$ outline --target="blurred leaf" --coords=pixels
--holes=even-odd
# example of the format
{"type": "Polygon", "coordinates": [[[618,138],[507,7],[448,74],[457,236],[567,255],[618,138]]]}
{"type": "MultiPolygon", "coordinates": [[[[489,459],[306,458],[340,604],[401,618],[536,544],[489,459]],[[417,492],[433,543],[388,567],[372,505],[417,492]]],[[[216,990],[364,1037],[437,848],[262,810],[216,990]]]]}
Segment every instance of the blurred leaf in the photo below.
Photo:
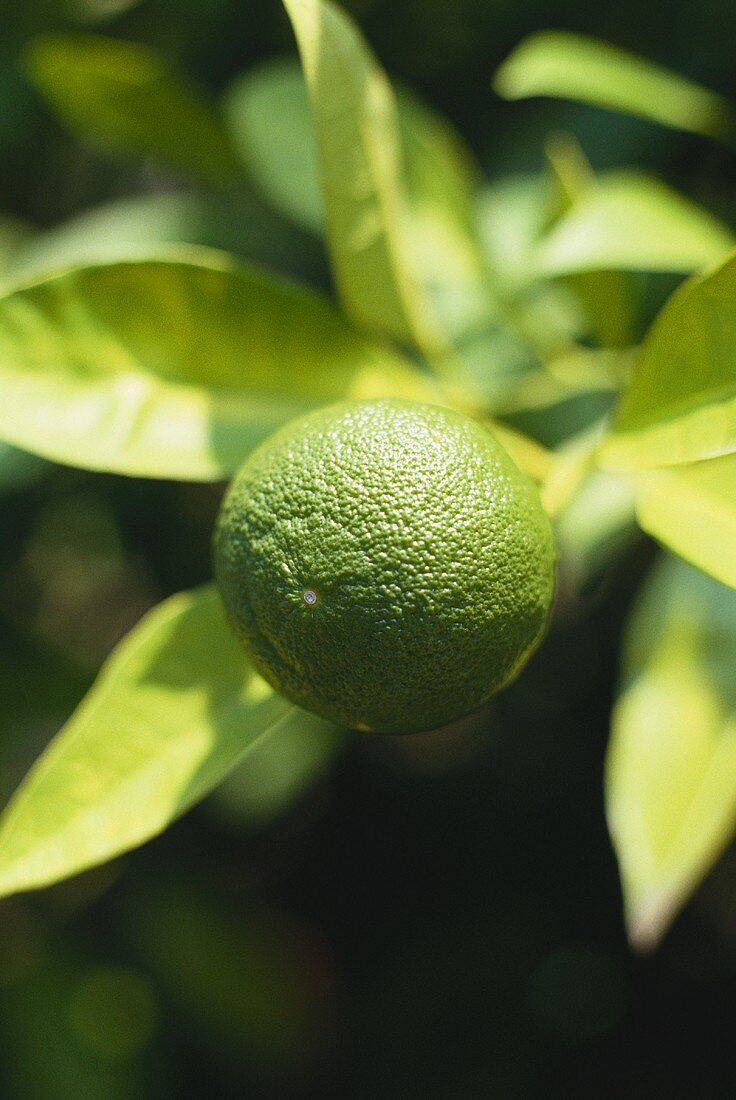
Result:
{"type": "Polygon", "coordinates": [[[498,303],[493,316],[497,327],[504,328],[503,337],[514,336],[531,346],[532,359],[556,354],[586,334],[589,325],[578,296],[559,282],[541,281],[534,265],[537,243],[557,211],[554,192],[549,180],[542,176],[514,175],[481,189],[475,204],[475,222],[498,303]]]}
{"type": "Polygon", "coordinates": [[[587,36],[555,31],[542,31],[529,36],[516,47],[496,72],[493,85],[498,94],[508,99],[544,96],[574,100],[634,115],[667,126],[733,142],[736,136],[736,113],[728,100],[669,70],[621,49],[587,36]]]}
{"type": "Polygon", "coordinates": [[[347,313],[361,326],[386,333],[431,353],[443,349],[446,344],[420,287],[411,248],[400,160],[400,142],[394,97],[387,77],[374,59],[353,21],[328,0],[283,0],[293,25],[308,85],[314,121],[327,226],[327,238],[336,284],[347,313]]]}
{"type": "Polygon", "coordinates": [[[211,805],[217,817],[237,825],[242,824],[252,829],[267,826],[291,809],[328,772],[346,741],[344,734],[336,727],[315,728],[305,737],[303,729],[295,724],[291,727],[280,729],[278,738],[266,738],[255,745],[245,761],[235,768],[212,794],[211,805]]]}
{"type": "Polygon", "coordinates": [[[598,387],[566,389],[561,387],[549,371],[542,371],[537,378],[530,376],[528,382],[523,383],[514,402],[509,402],[502,412],[504,422],[532,437],[548,448],[555,450],[572,441],[583,433],[600,428],[602,422],[610,413],[614,400],[612,391],[598,387]],[[539,387],[530,384],[537,382],[539,387]]]}
{"type": "Polygon", "coordinates": [[[713,216],[659,181],[634,172],[616,172],[602,177],[574,201],[569,210],[539,243],[536,260],[540,273],[548,276],[602,270],[629,270],[689,272],[716,259],[736,243],[733,234],[713,216]]]}
{"type": "Polygon", "coordinates": [[[556,517],[564,510],[587,478],[593,467],[595,448],[600,432],[599,425],[591,430],[583,432],[569,440],[556,454],[541,491],[542,506],[550,517],[556,517]]]}
{"type": "Polygon", "coordinates": [[[633,470],[680,464],[718,456],[736,450],[736,259],[732,255],[718,267],[688,280],[671,296],[650,329],[635,366],[633,378],[616,413],[610,433],[602,446],[600,461],[609,469],[633,470]]]}
{"type": "Polygon", "coordinates": [[[566,282],[578,296],[589,320],[591,334],[602,347],[622,350],[630,346],[634,339],[634,323],[635,303],[630,278],[627,272],[611,270],[591,270],[583,273],[567,275],[566,282]]]}
{"type": "Polygon", "coordinates": [[[286,702],[252,671],[226,623],[216,591],[211,586],[172,597],[150,612],[115,650],[88,696],[33,768],[5,812],[0,827],[0,895],[47,885],[107,860],[154,837],[211,790],[261,738],[298,727],[306,738],[325,724],[286,702]]]}
{"type": "Polygon", "coordinates": [[[671,550],[724,584],[736,588],[736,453],[685,467],[653,473],[645,477],[637,499],[637,517],[642,528],[671,550]]]}
{"type": "Polygon", "coordinates": [[[668,558],[658,566],[646,585],[628,629],[625,652],[623,687],[614,711],[612,738],[607,757],[606,794],[609,826],[620,864],[629,936],[638,949],[652,949],[730,839],[736,824],[736,657],[736,594],[680,561],[668,558]]]}
{"type": "Polygon", "coordinates": [[[290,272],[295,268],[313,270],[318,262],[317,247],[303,237],[298,238],[296,248],[293,229],[284,233],[284,226],[259,202],[243,194],[236,203],[192,193],[169,193],[137,196],[113,201],[88,210],[49,230],[29,236],[13,257],[8,277],[14,280],[56,271],[61,268],[130,258],[159,244],[192,244],[232,251],[251,260],[273,266],[288,262],[290,272]]]}
{"type": "Polygon", "coordinates": [[[53,34],[35,38],[28,53],[28,67],[31,78],[64,125],[80,139],[107,153],[152,157],[218,186],[238,179],[239,169],[223,126],[201,92],[185,76],[174,71],[165,57],[145,45],[98,36],[53,34]]]}
{"type": "Polygon", "coordinates": [[[476,203],[476,215],[481,241],[489,264],[497,281],[515,288],[535,278],[534,259],[537,245],[554,211],[554,199],[547,180],[537,175],[514,175],[484,187],[479,194],[476,203]]]}
{"type": "Polygon", "coordinates": [[[0,215],[0,276],[4,275],[7,268],[13,263],[18,251],[32,231],[31,227],[20,221],[7,215],[0,215]]]}
{"type": "MultiPolygon", "coordinates": [[[[484,261],[473,223],[472,203],[477,170],[469,153],[450,125],[405,88],[396,92],[397,115],[406,179],[408,216],[407,245],[412,250],[414,272],[431,297],[445,327],[457,333],[488,311],[484,261]]],[[[310,232],[322,234],[324,215],[313,119],[305,77],[298,62],[289,59],[270,61],[251,70],[235,81],[226,98],[225,109],[235,144],[253,181],[278,210],[310,232]]]]}
{"type": "MultiPolygon", "coordinates": [[[[0,494],[13,491],[35,481],[45,470],[45,464],[35,456],[0,441],[0,494]]],[[[4,276],[7,271],[14,263],[23,244],[30,232],[30,228],[13,218],[3,215],[0,219],[0,276],[4,276]]]]}
{"type": "MultiPolygon", "coordinates": [[[[539,411],[543,418],[554,419],[553,407],[563,402],[592,395],[602,395],[603,404],[596,420],[607,412],[621,383],[630,354],[626,352],[572,345],[565,353],[550,357],[543,365],[516,377],[514,387],[509,394],[498,398],[497,413],[505,415],[539,411]]],[[[574,431],[565,434],[578,434],[574,431]]]]}
{"type": "Polygon", "coordinates": [[[0,496],[19,490],[33,483],[41,478],[48,468],[47,464],[37,456],[0,441],[0,496]]]}
{"type": "Polygon", "coordinates": [[[409,91],[403,89],[398,92],[399,121],[407,183],[413,256],[419,279],[444,330],[452,337],[458,337],[482,323],[494,308],[489,293],[486,263],[475,223],[474,202],[478,171],[466,147],[450,124],[409,91]]]}
{"type": "Polygon", "coordinates": [[[52,459],[85,468],[142,476],[208,481],[232,475],[252,447],[283,422],[319,404],[349,396],[428,396],[429,386],[404,361],[357,335],[319,296],[240,266],[224,254],[179,249],[168,256],[75,269],[19,289],[0,300],[0,438],[52,459]]]}
{"type": "Polygon", "coordinates": [[[240,1086],[245,1071],[247,1081],[257,1079],[264,1096],[297,1095],[317,1058],[324,1053],[325,1026],[329,1029],[329,981],[332,971],[330,950],[310,928],[294,917],[267,907],[245,882],[223,894],[211,867],[198,877],[174,865],[173,873],[147,873],[143,867],[115,914],[120,937],[130,944],[174,1002],[178,1018],[206,1049],[210,1066],[234,1066],[240,1086]]]}
{"type": "MultiPolygon", "coordinates": [[[[625,272],[603,270],[595,265],[588,269],[568,274],[567,281],[581,300],[590,323],[591,332],[603,347],[624,348],[633,343],[634,315],[634,297],[630,279],[625,272]]],[[[596,189],[597,180],[592,168],[579,143],[572,135],[561,133],[551,135],[545,146],[546,159],[557,197],[558,214],[551,235],[555,236],[561,221],[564,225],[569,219],[571,210],[578,208],[596,189]]],[[[538,248],[536,264],[546,274],[540,262],[538,248]]],[[[540,248],[544,253],[544,240],[540,248]]]]}
{"type": "Polygon", "coordinates": [[[66,0],[65,8],[73,15],[76,20],[90,24],[106,22],[138,5],[143,0],[66,0]]]}
{"type": "Polygon", "coordinates": [[[494,421],[491,426],[493,433],[518,466],[528,474],[536,483],[543,483],[549,475],[554,463],[554,455],[535,440],[524,434],[498,421],[494,421]]]}
{"type": "Polygon", "coordinates": [[[575,135],[563,132],[555,132],[550,135],[545,143],[545,155],[547,167],[552,178],[555,194],[558,215],[565,213],[583,198],[585,194],[595,186],[596,177],[591,165],[575,135]]]}
{"type": "Polygon", "coordinates": [[[598,577],[636,540],[638,533],[635,514],[636,490],[630,479],[595,469],[579,485],[558,516],[555,525],[556,541],[562,565],[578,589],[583,589],[598,577]]]}
{"type": "Polygon", "coordinates": [[[312,115],[305,78],[298,62],[290,58],[269,61],[246,72],[231,85],[225,98],[224,109],[234,147],[247,169],[250,177],[265,197],[281,212],[302,227],[318,235],[322,232],[324,216],[319,176],[319,167],[312,115]]]}
{"type": "MultiPolygon", "coordinates": [[[[20,489],[33,482],[43,475],[46,465],[37,457],[5,443],[0,442],[0,495],[20,489]]],[[[12,267],[27,238],[32,232],[29,226],[7,215],[1,215],[0,220],[0,279],[5,276],[7,271],[12,267]]]]}

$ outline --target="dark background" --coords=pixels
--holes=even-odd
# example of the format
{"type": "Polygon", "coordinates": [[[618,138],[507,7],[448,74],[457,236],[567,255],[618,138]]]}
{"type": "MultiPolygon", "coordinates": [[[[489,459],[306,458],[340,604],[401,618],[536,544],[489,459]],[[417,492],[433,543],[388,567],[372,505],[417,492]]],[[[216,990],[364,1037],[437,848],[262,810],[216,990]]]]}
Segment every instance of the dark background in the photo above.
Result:
{"type": "MultiPolygon", "coordinates": [[[[359,738],[346,743],[338,758],[264,817],[232,786],[228,797],[214,796],[156,841],[121,861],[49,890],[0,903],[0,1096],[15,1100],[138,1100],[212,1096],[280,1098],[338,1095],[368,1098],[726,1097],[736,1095],[733,1036],[736,983],[736,857],[727,855],[654,956],[636,959],[625,944],[616,868],[603,820],[602,769],[621,627],[630,601],[654,551],[642,542],[582,593],[562,587],[551,635],[520,681],[487,711],[450,730],[406,739],[359,738]]],[[[222,488],[141,482],[45,466],[3,485],[0,509],[0,794],[7,797],[34,756],[72,710],[112,645],[157,598],[209,578],[209,537],[222,488]]],[[[735,94],[736,7],[731,0],[633,0],[600,6],[579,0],[357,0],[348,4],[389,71],[412,84],[454,121],[491,177],[541,169],[543,136],[552,127],[573,130],[596,166],[647,164],[734,223],[736,155],[700,139],[574,105],[539,101],[504,105],[490,90],[492,71],[521,37],[538,28],[564,28],[593,33],[673,67],[727,94],[735,94]]],[[[44,228],[106,199],[179,186],[177,179],[84,151],[54,120],[23,76],[22,51],[34,34],[55,29],[91,30],[148,43],[166,52],[216,94],[255,60],[294,51],[291,33],[278,0],[146,0],[117,14],[98,0],[28,1],[3,11],[0,56],[0,210],[44,228]]],[[[323,263],[279,222],[273,260],[281,269],[322,278],[323,263]]]]}

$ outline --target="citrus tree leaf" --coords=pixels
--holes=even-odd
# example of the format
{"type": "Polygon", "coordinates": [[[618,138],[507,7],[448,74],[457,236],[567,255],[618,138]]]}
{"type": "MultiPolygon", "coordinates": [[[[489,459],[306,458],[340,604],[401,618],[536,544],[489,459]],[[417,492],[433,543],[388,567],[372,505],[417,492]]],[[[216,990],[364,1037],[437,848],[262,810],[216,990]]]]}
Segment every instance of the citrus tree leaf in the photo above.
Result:
{"type": "MultiPolygon", "coordinates": [[[[473,206],[475,187],[479,173],[465,145],[450,125],[410,91],[400,87],[396,91],[398,129],[406,183],[407,247],[411,252],[413,268],[447,331],[457,333],[473,324],[488,311],[485,262],[475,228],[473,206]]],[[[280,58],[256,67],[237,79],[225,97],[225,111],[235,144],[252,180],[273,206],[301,227],[315,234],[323,233],[324,219],[319,163],[313,119],[305,76],[298,62],[280,58]]]]}
{"type": "Polygon", "coordinates": [[[249,70],[236,79],[227,91],[223,107],[234,147],[253,182],[277,210],[303,228],[319,236],[323,231],[324,217],[314,125],[305,76],[298,61],[287,58],[268,61],[249,70]]]}
{"type": "Polygon", "coordinates": [[[42,477],[49,467],[43,460],[34,455],[7,444],[0,442],[0,496],[8,493],[12,493],[33,483],[42,477]]]}
{"type": "Polygon", "coordinates": [[[482,246],[496,282],[514,291],[524,286],[538,277],[535,267],[535,259],[538,243],[555,211],[554,197],[548,180],[539,175],[515,174],[483,187],[476,200],[476,217],[482,246]]]}
{"type": "Polygon", "coordinates": [[[25,779],[0,820],[0,894],[5,895],[49,884],[128,851],[156,835],[209,792],[249,753],[269,737],[290,736],[297,727],[307,737],[328,725],[287,702],[252,671],[226,623],[215,588],[208,586],[170,598],[150,612],[114,651],[89,694],[25,779]]]}
{"type": "MultiPolygon", "coordinates": [[[[625,348],[634,341],[634,296],[630,277],[625,271],[609,270],[594,265],[591,269],[581,269],[563,272],[582,304],[589,321],[590,331],[604,347],[625,348]]],[[[545,155],[556,199],[555,233],[560,221],[568,222],[571,211],[583,204],[596,187],[597,179],[589,162],[576,138],[571,134],[559,133],[550,136],[545,145],[545,155]]],[[[537,256],[537,266],[541,274],[545,276],[544,257],[537,256]]],[[[544,241],[540,249],[544,253],[544,241]]]]}
{"type": "Polygon", "coordinates": [[[281,423],[317,405],[347,396],[428,396],[428,384],[401,359],[366,340],[349,327],[324,299],[239,265],[225,254],[194,249],[165,256],[78,268],[17,289],[0,300],[0,438],[48,458],[76,466],[131,475],[207,481],[225,478],[236,470],[250,449],[281,423]]]}
{"type": "Polygon", "coordinates": [[[736,114],[731,103],[719,95],[669,70],[621,49],[587,36],[557,31],[541,31],[523,40],[497,70],[494,81],[495,90],[506,99],[519,99],[534,96],[545,96],[578,101],[640,117],[673,128],[698,133],[732,142],[736,139],[736,114]]]}
{"type": "Polygon", "coordinates": [[[5,215],[0,215],[0,276],[4,276],[7,270],[12,266],[19,251],[23,247],[24,243],[31,234],[31,227],[12,217],[5,215]]]}
{"type": "Polygon", "coordinates": [[[397,99],[403,158],[406,174],[411,247],[418,278],[443,329],[452,338],[457,338],[483,323],[495,307],[489,296],[488,271],[475,220],[475,199],[479,173],[467,148],[451,125],[417,96],[405,89],[399,89],[397,99]]]}
{"type": "Polygon", "coordinates": [[[327,242],[338,292],[347,313],[362,327],[383,332],[433,353],[446,345],[419,284],[410,242],[395,100],[387,76],[375,60],[354,23],[330,0],[283,0],[294,29],[307,82],[314,123],[327,242]]]}
{"type": "Polygon", "coordinates": [[[734,246],[736,240],[731,232],[713,216],[666,185],[652,178],[634,172],[620,172],[602,176],[576,200],[539,244],[536,261],[541,274],[549,276],[604,270],[689,272],[710,263],[734,246]]]}
{"type": "Polygon", "coordinates": [[[624,395],[600,455],[602,464],[611,469],[634,470],[681,464],[726,454],[736,450],[736,258],[731,254],[721,266],[687,280],[670,298],[651,327],[635,364],[632,381],[624,395]]]}
{"type": "Polygon", "coordinates": [[[224,127],[201,91],[182,74],[176,73],[164,56],[141,44],[92,35],[53,34],[36,37],[29,50],[27,63],[31,79],[64,125],[81,140],[107,153],[152,157],[213,184],[226,184],[238,178],[239,168],[224,127]]]}
{"type": "Polygon", "coordinates": [[[620,864],[629,937],[641,950],[653,947],[731,838],[736,822],[736,681],[732,673],[736,662],[736,593],[675,558],[668,558],[660,564],[646,585],[627,631],[622,688],[615,708],[606,771],[606,798],[609,826],[620,864]]]}
{"type": "MultiPolygon", "coordinates": [[[[636,524],[635,510],[636,492],[630,478],[594,469],[579,485],[560,509],[555,524],[555,532],[561,568],[578,590],[583,590],[597,579],[641,537],[636,524]]],[[[548,493],[544,492],[543,503],[548,503],[548,493]]],[[[560,457],[564,461],[564,450],[560,457]]]]}
{"type": "Polygon", "coordinates": [[[722,457],[680,468],[657,472],[645,476],[637,498],[637,518],[642,528],[668,548],[724,584],[736,588],[736,453],[722,457]]]}
{"type": "Polygon", "coordinates": [[[278,736],[261,739],[213,793],[209,806],[216,817],[234,825],[254,829],[269,825],[294,807],[333,767],[340,753],[348,744],[345,732],[326,723],[320,729],[316,722],[306,735],[300,724],[296,722],[280,726],[278,736]]]}
{"type": "Polygon", "coordinates": [[[234,200],[191,192],[174,192],[139,195],[112,201],[87,209],[55,227],[28,236],[12,257],[7,279],[16,282],[69,267],[127,259],[155,250],[157,245],[188,244],[232,251],[249,260],[277,268],[286,261],[292,274],[297,267],[312,273],[320,262],[319,245],[303,235],[297,239],[256,197],[244,194],[234,200]]]}

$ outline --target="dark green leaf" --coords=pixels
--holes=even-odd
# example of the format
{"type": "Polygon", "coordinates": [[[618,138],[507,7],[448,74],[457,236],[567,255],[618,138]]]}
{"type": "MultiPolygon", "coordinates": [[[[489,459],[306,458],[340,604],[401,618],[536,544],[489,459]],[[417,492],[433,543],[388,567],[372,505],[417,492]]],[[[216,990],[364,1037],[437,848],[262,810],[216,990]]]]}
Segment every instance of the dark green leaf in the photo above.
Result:
{"type": "Polygon", "coordinates": [[[165,57],[141,44],[90,35],[56,34],[35,38],[28,53],[28,65],[31,78],[64,124],[80,139],[106,152],[154,158],[217,185],[238,179],[238,165],[221,122],[201,92],[185,76],[174,71],[165,57]]]}

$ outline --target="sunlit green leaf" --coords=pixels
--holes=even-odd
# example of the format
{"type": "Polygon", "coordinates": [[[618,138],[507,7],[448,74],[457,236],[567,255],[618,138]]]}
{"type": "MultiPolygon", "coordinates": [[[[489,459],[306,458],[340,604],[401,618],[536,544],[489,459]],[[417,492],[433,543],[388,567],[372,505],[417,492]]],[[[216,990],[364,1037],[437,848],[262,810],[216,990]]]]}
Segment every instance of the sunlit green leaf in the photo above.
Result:
{"type": "Polygon", "coordinates": [[[111,858],[150,839],[207,794],[261,739],[299,728],[307,738],[326,724],[284,700],[250,669],[226,622],[215,589],[207,587],[172,597],[149,613],[113,653],[92,690],[28,775],[0,821],[0,895],[46,885],[111,858]]]}
{"type": "Polygon", "coordinates": [[[35,38],[27,56],[31,78],[60,119],[78,138],[108,153],[151,157],[219,185],[238,178],[238,166],[223,126],[205,97],[185,76],[174,71],[166,58],[143,44],[90,35],[53,34],[35,38]]]}
{"type": "MultiPolygon", "coordinates": [[[[580,299],[590,324],[590,332],[603,347],[625,348],[634,341],[634,297],[630,278],[625,272],[606,270],[597,265],[567,273],[567,281],[580,299]]],[[[545,148],[548,169],[552,177],[557,209],[552,236],[556,234],[559,224],[568,222],[571,212],[583,204],[596,189],[597,181],[591,165],[577,140],[571,134],[555,133],[548,138],[545,148]]],[[[539,256],[540,249],[544,252],[544,239],[537,250],[536,264],[542,276],[547,274],[539,256]]]]}
{"type": "Polygon", "coordinates": [[[733,106],[721,96],[665,68],[599,40],[576,34],[556,31],[542,31],[532,35],[521,42],[495,73],[494,87],[498,93],[508,99],[544,96],[574,100],[638,116],[666,126],[733,141],[736,134],[736,116],[733,106]]]}
{"type": "MultiPolygon", "coordinates": [[[[405,176],[407,211],[407,243],[416,277],[430,296],[445,329],[456,332],[468,326],[487,310],[484,261],[473,223],[473,194],[477,171],[468,152],[452,127],[406,89],[398,88],[396,101],[400,143],[405,176]]],[[[304,74],[297,61],[279,59],[262,65],[241,76],[229,90],[224,106],[234,140],[250,176],[273,205],[298,224],[316,234],[323,231],[324,217],[314,123],[304,74]]]]}
{"type": "Polygon", "coordinates": [[[548,171],[552,179],[554,195],[554,204],[557,216],[565,213],[583,198],[587,192],[594,188],[596,181],[595,173],[577,138],[573,135],[563,131],[550,134],[545,143],[545,158],[548,171]]]}
{"type": "Polygon", "coordinates": [[[554,212],[554,196],[548,182],[539,175],[514,175],[484,187],[479,194],[476,203],[476,215],[481,240],[490,266],[497,282],[516,288],[537,277],[534,265],[537,244],[554,212]]]}
{"type": "Polygon", "coordinates": [[[632,470],[674,465],[722,455],[736,450],[736,260],[731,254],[721,266],[685,282],[669,299],[650,330],[636,362],[633,377],[615,417],[612,429],[601,450],[601,462],[611,469],[632,470]]]}
{"type": "Polygon", "coordinates": [[[736,593],[675,558],[662,562],[646,585],[628,630],[622,690],[614,711],[612,738],[607,758],[606,795],[609,826],[619,860],[630,939],[642,950],[653,947],[731,838],[736,822],[736,611],[736,593]]]}
{"type": "Polygon", "coordinates": [[[603,176],[572,204],[568,212],[539,243],[536,260],[540,274],[552,275],[605,270],[630,270],[688,272],[712,262],[734,245],[734,235],[714,217],[661,182],[635,172],[620,172],[603,176]]]}
{"type": "Polygon", "coordinates": [[[724,584],[736,588],[736,453],[723,457],[680,468],[657,472],[643,476],[637,502],[637,517],[643,529],[676,553],[724,584]]]}
{"type": "Polygon", "coordinates": [[[193,249],[153,258],[75,269],[27,286],[0,299],[0,438],[57,461],[88,468],[142,476],[215,481],[233,473],[250,449],[282,422],[317,405],[346,396],[428,396],[429,385],[402,360],[358,335],[319,296],[238,265],[225,254],[193,249]]]}
{"type": "Polygon", "coordinates": [[[443,349],[445,342],[420,286],[410,241],[405,191],[401,173],[400,142],[395,102],[388,79],[371,54],[355,24],[329,0],[283,0],[293,25],[308,85],[316,136],[328,244],[337,288],[347,313],[362,327],[385,332],[430,352],[443,349]]]}

